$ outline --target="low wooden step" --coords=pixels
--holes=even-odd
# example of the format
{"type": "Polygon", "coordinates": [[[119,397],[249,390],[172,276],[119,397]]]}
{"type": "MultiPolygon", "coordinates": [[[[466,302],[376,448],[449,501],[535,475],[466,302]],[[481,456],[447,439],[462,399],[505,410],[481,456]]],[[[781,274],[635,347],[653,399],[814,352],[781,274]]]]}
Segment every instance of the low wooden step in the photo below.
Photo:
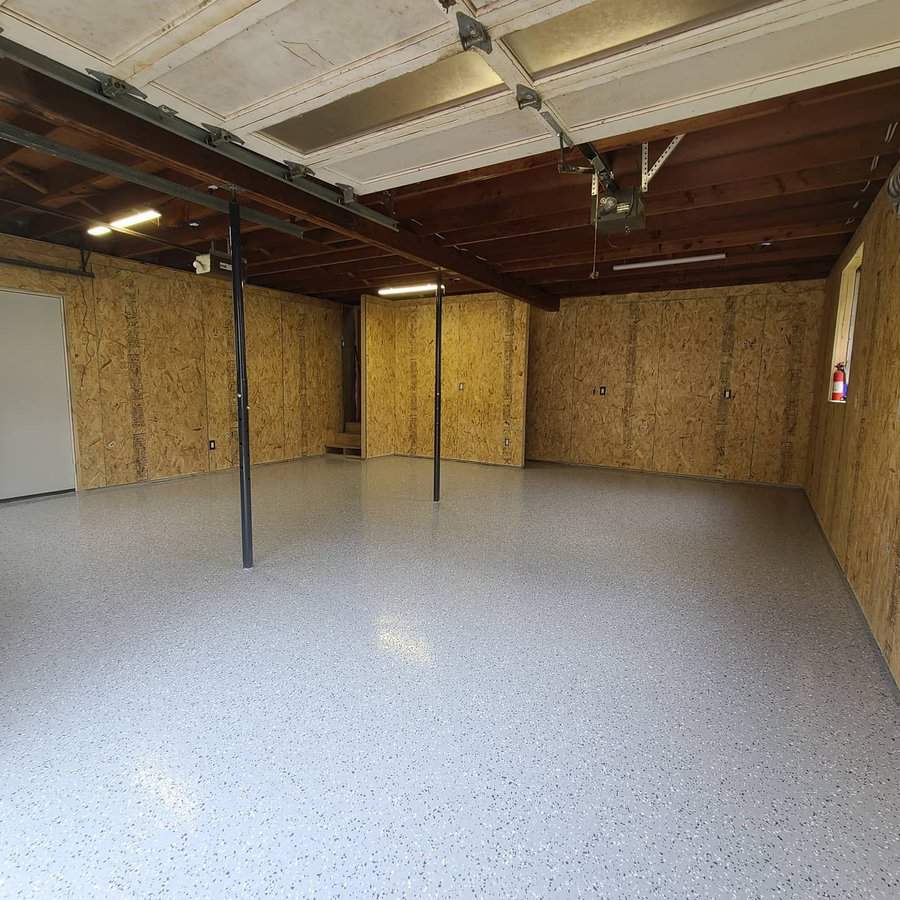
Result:
{"type": "Polygon", "coordinates": [[[331,432],[326,443],[327,447],[354,449],[360,449],[361,445],[361,435],[358,433],[344,432],[331,432]]]}

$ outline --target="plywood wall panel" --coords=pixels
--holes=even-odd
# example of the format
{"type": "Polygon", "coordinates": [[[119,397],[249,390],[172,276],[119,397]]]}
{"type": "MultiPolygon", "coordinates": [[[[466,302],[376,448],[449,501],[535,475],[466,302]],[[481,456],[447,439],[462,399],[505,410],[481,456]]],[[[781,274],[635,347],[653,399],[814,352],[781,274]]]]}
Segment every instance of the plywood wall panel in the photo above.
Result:
{"type": "Polygon", "coordinates": [[[572,461],[573,402],[576,322],[577,301],[562,301],[559,312],[554,313],[536,309],[531,310],[530,319],[527,382],[526,425],[526,448],[528,457],[535,460],[572,461]]]}
{"type": "Polygon", "coordinates": [[[800,483],[804,469],[809,410],[810,375],[798,370],[814,356],[818,345],[818,316],[824,299],[822,284],[767,285],[564,300],[559,314],[533,313],[529,357],[528,458],[594,464],[734,479],[800,483]],[[769,407],[776,411],[759,416],[759,406],[765,394],[762,369],[768,339],[773,346],[784,339],[783,330],[795,337],[795,351],[781,354],[769,365],[777,393],[769,407]],[[766,313],[772,304],[778,310],[767,338],[766,313]],[[763,422],[768,430],[762,439],[759,432],[763,422]]]}
{"type": "Polygon", "coordinates": [[[203,329],[203,301],[187,283],[147,277],[141,281],[143,292],[140,300],[141,344],[147,465],[147,476],[150,480],[204,471],[208,468],[205,380],[205,353],[203,329]]]}
{"type": "Polygon", "coordinates": [[[276,461],[285,458],[284,443],[284,404],[281,317],[280,299],[255,292],[248,292],[245,301],[246,341],[249,390],[251,459],[253,463],[276,461]]]}
{"type": "Polygon", "coordinates": [[[304,383],[303,406],[304,430],[304,455],[318,455],[324,452],[328,433],[342,430],[341,346],[342,322],[340,309],[331,305],[318,307],[310,306],[304,308],[302,323],[304,338],[301,349],[304,383]]]}
{"type": "Polygon", "coordinates": [[[505,465],[522,465],[524,460],[525,390],[528,330],[528,306],[496,293],[449,299],[445,307],[445,322],[448,341],[445,397],[449,394],[447,429],[449,437],[445,453],[451,458],[505,465]]]}
{"type": "MultiPolygon", "coordinates": [[[[398,303],[395,310],[396,362],[395,390],[397,435],[396,452],[403,455],[420,456],[431,456],[433,451],[434,393],[434,308],[432,302],[417,303],[398,303]]],[[[452,322],[443,321],[445,335],[441,343],[446,351],[454,344],[452,322]]],[[[442,366],[445,398],[455,390],[446,363],[442,366]]],[[[444,408],[442,412],[442,422],[448,411],[444,408]]],[[[450,401],[446,399],[444,407],[449,407],[450,401]]]]}
{"type": "MultiPolygon", "coordinates": [[[[442,326],[442,454],[444,458],[521,466],[524,460],[525,390],[529,311],[527,305],[498,294],[444,298],[442,326]]],[[[434,300],[394,301],[394,319],[394,453],[430,457],[433,453],[434,393],[434,300]]],[[[386,346],[382,320],[373,318],[367,330],[366,345],[386,346]]],[[[376,386],[381,374],[366,372],[367,397],[386,393],[376,386]]],[[[382,432],[378,419],[384,411],[366,411],[366,421],[382,432]]]]}
{"type": "Polygon", "coordinates": [[[280,305],[282,344],[282,378],[284,401],[284,454],[287,459],[303,456],[303,401],[304,387],[302,379],[301,353],[302,311],[299,304],[283,301],[280,305]]]}
{"type": "MultiPolygon", "coordinates": [[[[459,433],[460,407],[477,401],[478,390],[474,381],[474,374],[467,371],[461,357],[461,343],[463,331],[461,306],[448,300],[444,304],[442,318],[442,440],[441,451],[442,457],[450,459],[465,459],[465,445],[459,433]]],[[[427,394],[431,393],[433,407],[434,364],[432,360],[428,382],[422,382],[420,398],[428,405],[427,394]]],[[[433,442],[426,444],[423,455],[433,458],[433,442]]],[[[484,347],[481,343],[482,334],[474,329],[470,333],[479,335],[479,346],[484,347]]],[[[433,310],[430,318],[432,334],[434,331],[433,310]]],[[[420,343],[420,361],[424,353],[424,345],[420,343]]],[[[429,424],[433,426],[433,414],[428,417],[429,424]]],[[[467,317],[467,325],[471,325],[474,319],[467,317]]],[[[434,338],[431,343],[432,355],[434,351],[434,338]]]]}
{"type": "Polygon", "coordinates": [[[233,309],[230,293],[217,281],[209,281],[200,286],[204,312],[205,381],[206,388],[207,438],[216,442],[215,450],[208,450],[209,470],[225,469],[238,465],[236,382],[234,347],[233,309]]]}
{"type": "Polygon", "coordinates": [[[823,312],[822,298],[819,291],[784,294],[774,285],[766,300],[764,341],[761,360],[760,387],[754,435],[752,477],[758,480],[794,484],[803,482],[807,465],[807,453],[812,413],[818,342],[810,341],[808,335],[820,333],[823,312]]]}
{"type": "Polygon", "coordinates": [[[819,361],[814,388],[813,445],[807,473],[807,491],[816,514],[895,678],[900,682],[900,301],[900,223],[882,191],[828,280],[827,331],[819,350],[819,361]],[[832,351],[841,272],[862,243],[864,248],[848,398],[845,404],[829,403],[832,351]]]}
{"type": "Polygon", "coordinates": [[[720,363],[725,301],[722,297],[714,297],[702,302],[687,300],[670,300],[664,305],[660,351],[660,391],[658,396],[654,459],[656,468],[669,472],[688,474],[715,474],[719,464],[716,449],[720,363]]]}
{"type": "Polygon", "coordinates": [[[98,487],[106,484],[103,425],[100,402],[100,380],[98,362],[98,348],[94,298],[92,286],[82,279],[64,294],[63,290],[53,291],[67,297],[64,304],[69,364],[70,396],[72,402],[73,424],[75,436],[77,483],[83,489],[98,487]]]}
{"type": "MultiPolygon", "coordinates": [[[[11,266],[0,267],[1,287],[63,296],[79,488],[99,487],[225,468],[237,464],[232,294],[227,282],[95,254],[90,261],[94,279],[11,266]],[[207,450],[210,438],[216,442],[216,450],[207,450]]],[[[255,462],[323,452],[326,433],[341,425],[340,310],[333,304],[251,286],[245,291],[251,399],[251,445],[255,462]]],[[[77,251],[12,237],[2,237],[3,256],[75,269],[81,264],[77,251]]]]}
{"type": "Polygon", "coordinates": [[[104,426],[106,484],[111,485],[147,480],[140,323],[135,273],[125,271],[113,273],[95,284],[101,412],[104,426]]]}
{"type": "Polygon", "coordinates": [[[365,457],[372,458],[395,454],[398,443],[396,405],[397,358],[396,350],[397,328],[395,307],[393,303],[364,296],[365,376],[365,457]]]}
{"type": "Polygon", "coordinates": [[[623,416],[625,393],[625,374],[620,355],[626,339],[628,311],[627,304],[599,304],[578,302],[576,308],[576,332],[573,399],[572,461],[580,464],[623,465],[623,416]],[[605,387],[605,395],[599,392],[605,387]]]}

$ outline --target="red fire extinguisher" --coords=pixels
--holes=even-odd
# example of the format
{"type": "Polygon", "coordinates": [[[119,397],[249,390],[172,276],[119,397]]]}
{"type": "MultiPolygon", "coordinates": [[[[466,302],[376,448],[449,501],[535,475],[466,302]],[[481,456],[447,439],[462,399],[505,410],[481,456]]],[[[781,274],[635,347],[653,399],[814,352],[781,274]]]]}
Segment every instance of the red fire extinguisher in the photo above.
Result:
{"type": "Polygon", "coordinates": [[[844,367],[844,363],[838,363],[835,367],[833,378],[832,395],[832,401],[842,401],[846,400],[846,383],[844,367]]]}

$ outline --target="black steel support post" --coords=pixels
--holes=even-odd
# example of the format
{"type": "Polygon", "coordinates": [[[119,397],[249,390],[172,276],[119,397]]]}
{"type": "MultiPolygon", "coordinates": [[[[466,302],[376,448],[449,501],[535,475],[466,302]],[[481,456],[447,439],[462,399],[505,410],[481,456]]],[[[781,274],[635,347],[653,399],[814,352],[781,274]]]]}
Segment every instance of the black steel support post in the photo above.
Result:
{"type": "Polygon", "coordinates": [[[246,357],[242,259],[241,255],[240,206],[235,198],[229,202],[229,220],[233,292],[236,371],[236,393],[238,426],[242,548],[243,568],[248,569],[253,567],[249,424],[249,402],[246,357]]]}
{"type": "Polygon", "coordinates": [[[435,296],[435,384],[434,399],[435,403],[434,416],[434,485],[433,500],[437,503],[440,499],[441,484],[440,479],[441,449],[441,368],[442,346],[442,305],[444,288],[442,282],[442,274],[439,271],[435,296]]]}

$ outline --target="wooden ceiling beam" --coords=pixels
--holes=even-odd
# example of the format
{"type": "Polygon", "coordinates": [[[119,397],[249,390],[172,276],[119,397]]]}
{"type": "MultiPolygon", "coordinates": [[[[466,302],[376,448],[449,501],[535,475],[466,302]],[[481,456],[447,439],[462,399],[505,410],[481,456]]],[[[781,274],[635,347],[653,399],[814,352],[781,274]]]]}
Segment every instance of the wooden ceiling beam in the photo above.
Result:
{"type": "MultiPolygon", "coordinates": [[[[837,204],[806,207],[781,211],[777,209],[744,217],[737,216],[716,220],[714,227],[698,231],[696,223],[671,223],[664,232],[654,228],[634,232],[629,235],[621,234],[599,235],[599,248],[617,248],[625,252],[634,247],[654,246],[663,242],[682,241],[698,244],[715,240],[717,235],[748,231],[762,235],[760,240],[776,239],[769,235],[780,235],[792,230],[810,237],[810,229],[827,223],[830,230],[838,223],[856,226],[864,212],[864,206],[854,211],[849,201],[837,204]]],[[[473,250],[496,265],[510,260],[582,251],[593,247],[594,239],[593,228],[587,224],[567,229],[561,229],[551,234],[536,234],[519,237],[504,237],[472,245],[473,250]]]]}
{"type": "MultiPolygon", "coordinates": [[[[801,248],[784,246],[765,248],[758,246],[732,249],[725,258],[689,264],[691,271],[706,271],[755,265],[768,266],[810,260],[832,259],[832,263],[839,257],[845,242],[839,246],[832,244],[819,244],[801,248]]],[[[592,263],[590,259],[586,259],[579,264],[530,270],[524,275],[531,283],[548,285],[575,281],[581,278],[589,279],[592,263]]],[[[647,270],[641,269],[618,272],[612,268],[619,260],[609,259],[598,259],[597,267],[601,277],[640,278],[647,270]]],[[[682,267],[674,261],[672,266],[658,267],[660,273],[679,272],[682,267]]]]}
{"type": "MultiPolygon", "coordinates": [[[[799,258],[822,257],[832,255],[837,258],[846,246],[849,233],[841,233],[780,242],[773,242],[767,246],[756,240],[742,243],[725,243],[718,247],[690,248],[685,251],[680,245],[673,249],[649,253],[647,248],[637,248],[624,255],[620,250],[606,250],[597,254],[597,263],[608,268],[615,263],[637,262],[651,259],[674,258],[685,255],[694,255],[698,250],[713,252],[726,252],[729,259],[740,259],[758,256],[767,260],[799,258]]],[[[515,272],[525,280],[538,280],[563,270],[580,267],[589,273],[594,257],[591,249],[580,252],[510,264],[504,268],[515,272]]]]}
{"type": "MultiPolygon", "coordinates": [[[[688,162],[679,161],[677,150],[652,182],[648,197],[702,190],[712,191],[724,185],[734,185],[747,181],[788,176],[851,161],[860,161],[855,171],[878,155],[897,156],[897,146],[884,143],[886,125],[879,124],[863,129],[849,129],[783,144],[759,147],[688,162]]],[[[429,195],[415,208],[398,208],[398,214],[422,224],[424,232],[443,233],[470,223],[496,220],[509,205],[513,205],[512,219],[527,213],[527,206],[542,204],[557,191],[574,201],[580,187],[589,196],[590,182],[589,176],[561,175],[554,168],[545,168],[542,177],[532,176],[499,179],[472,184],[446,193],[429,195]],[[473,217],[473,208],[480,211],[473,217]]],[[[624,187],[637,185],[639,177],[639,147],[628,147],[618,152],[612,162],[617,178],[624,187]]]]}
{"type": "MultiPolygon", "coordinates": [[[[700,233],[713,227],[722,220],[765,213],[775,209],[784,211],[844,203],[852,204],[857,201],[866,205],[877,194],[882,182],[873,182],[865,193],[859,189],[863,186],[857,185],[784,197],[771,197],[714,207],[696,208],[656,214],[653,207],[648,206],[645,228],[635,231],[632,235],[675,227],[695,225],[700,233]]],[[[464,246],[481,255],[481,245],[497,240],[545,234],[552,238],[552,233],[585,227],[592,229],[589,220],[589,206],[584,203],[581,207],[571,210],[556,211],[530,219],[525,219],[499,226],[489,223],[446,234],[444,239],[456,246],[464,246]]]]}
{"type": "Polygon", "coordinates": [[[15,105],[22,105],[55,123],[67,125],[97,137],[126,152],[138,152],[166,163],[195,178],[240,186],[242,199],[251,203],[274,206],[289,215],[296,215],[351,238],[360,239],[421,264],[458,273],[485,288],[518,297],[542,308],[557,309],[559,303],[554,297],[497,271],[466,254],[403,230],[394,231],[297,189],[288,183],[254,170],[180,136],[162,129],[80,92],[3,59],[0,63],[0,99],[15,105]]]}
{"type": "MultiPolygon", "coordinates": [[[[652,186],[645,200],[648,212],[652,214],[713,207],[744,201],[783,197],[815,191],[853,186],[861,188],[871,181],[880,183],[889,176],[898,158],[895,152],[883,155],[873,170],[871,157],[841,162],[818,168],[806,169],[690,190],[686,189],[663,194],[652,186]]],[[[447,212],[436,211],[432,219],[425,223],[422,232],[428,234],[439,233],[452,242],[455,233],[462,230],[493,225],[501,228],[509,223],[540,218],[535,216],[535,210],[552,210],[558,212],[589,209],[590,178],[569,177],[552,184],[538,194],[508,196],[503,199],[447,212]]],[[[625,178],[622,186],[630,186],[625,178]]]]}
{"type": "Polygon", "coordinates": [[[400,259],[378,248],[360,247],[362,248],[321,253],[298,259],[296,258],[288,262],[270,261],[259,262],[248,266],[248,274],[252,277],[258,277],[298,272],[330,265],[345,265],[367,260],[380,259],[400,259]]]}
{"type": "MultiPolygon", "coordinates": [[[[791,128],[791,118],[803,116],[806,124],[818,129],[824,125],[833,128],[845,127],[843,123],[886,120],[891,121],[890,117],[879,116],[880,104],[886,98],[896,106],[900,78],[900,68],[864,76],[842,83],[825,85],[790,95],[781,96],[594,141],[593,145],[599,152],[607,152],[646,141],[666,141],[674,135],[683,133],[700,135],[704,146],[727,126],[736,129],[747,123],[762,131],[761,140],[765,143],[779,143],[781,131],[771,126],[780,118],[791,128]]],[[[395,189],[390,192],[399,214],[403,214],[403,202],[419,196],[479,182],[485,182],[523,173],[532,173],[545,169],[555,169],[558,154],[553,151],[527,158],[512,160],[395,189]]],[[[722,153],[721,147],[709,146],[708,157],[722,153]]],[[[681,148],[682,155],[693,142],[681,148]]]]}
{"type": "MultiPolygon", "coordinates": [[[[601,245],[599,252],[608,254],[607,258],[623,261],[724,250],[734,247],[759,245],[766,241],[776,244],[827,237],[832,237],[846,242],[857,227],[843,220],[811,224],[807,226],[782,226],[778,228],[721,233],[711,237],[688,236],[680,239],[660,240],[650,240],[624,248],[607,249],[609,245],[601,245]]],[[[565,266],[592,257],[592,247],[584,247],[567,253],[555,252],[537,253],[496,263],[506,269],[521,273],[521,277],[526,278],[529,270],[537,268],[549,268],[555,263],[565,266]]]]}
{"type": "Polygon", "coordinates": [[[628,277],[578,281],[554,284],[554,289],[563,298],[583,296],[621,295],[635,293],[678,290],[798,280],[818,280],[826,278],[834,262],[829,258],[813,260],[793,264],[741,267],[710,272],[666,272],[637,278],[632,274],[628,277]]]}

